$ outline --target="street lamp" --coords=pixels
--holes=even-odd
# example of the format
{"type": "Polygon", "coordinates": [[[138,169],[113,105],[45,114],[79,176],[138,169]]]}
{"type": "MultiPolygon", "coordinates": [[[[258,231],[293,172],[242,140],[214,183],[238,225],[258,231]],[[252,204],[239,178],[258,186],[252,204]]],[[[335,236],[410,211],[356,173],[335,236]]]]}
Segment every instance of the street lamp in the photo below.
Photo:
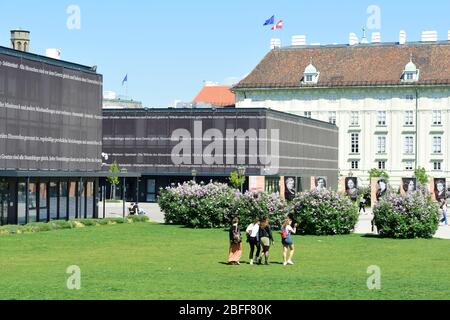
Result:
{"type": "MultiPolygon", "coordinates": [[[[242,166],[238,168],[238,173],[240,178],[245,177],[246,172],[246,168],[243,166],[242,166]]],[[[243,186],[244,182],[245,181],[241,180],[241,192],[243,195],[243,186]]]]}
{"type": "Polygon", "coordinates": [[[196,178],[198,173],[196,169],[192,169],[191,173],[193,178],[193,182],[196,183],[196,178]]]}

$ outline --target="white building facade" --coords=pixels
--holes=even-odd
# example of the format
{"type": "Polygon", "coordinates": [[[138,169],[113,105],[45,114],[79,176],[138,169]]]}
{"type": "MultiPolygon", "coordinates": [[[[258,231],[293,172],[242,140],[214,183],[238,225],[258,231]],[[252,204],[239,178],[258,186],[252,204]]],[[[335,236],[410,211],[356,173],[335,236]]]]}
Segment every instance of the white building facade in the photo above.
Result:
{"type": "Polygon", "coordinates": [[[413,177],[415,168],[424,167],[431,177],[450,179],[450,42],[436,43],[358,45],[354,46],[292,47],[272,50],[249,76],[234,88],[238,108],[264,107],[324,121],[335,123],[339,128],[339,166],[341,175],[358,177],[361,185],[369,185],[369,170],[375,168],[385,170],[390,176],[391,185],[400,186],[402,178],[413,177]]]}

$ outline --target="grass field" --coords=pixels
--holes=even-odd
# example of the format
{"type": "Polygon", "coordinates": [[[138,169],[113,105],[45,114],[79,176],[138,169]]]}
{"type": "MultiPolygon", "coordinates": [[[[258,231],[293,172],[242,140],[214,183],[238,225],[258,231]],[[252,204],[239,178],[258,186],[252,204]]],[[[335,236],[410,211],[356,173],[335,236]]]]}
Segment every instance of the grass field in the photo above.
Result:
{"type": "MultiPolygon", "coordinates": [[[[274,299],[278,300],[301,299],[450,299],[450,242],[443,240],[385,240],[354,235],[334,237],[295,237],[299,250],[295,260],[297,264],[291,267],[281,266],[281,247],[278,241],[272,251],[272,264],[268,266],[226,266],[228,233],[221,230],[192,230],[178,227],[143,223],[139,224],[107,226],[33,234],[0,236],[0,299],[216,299],[235,300],[246,299],[257,300],[274,299]],[[78,291],[68,290],[66,268],[71,265],[80,266],[82,274],[82,289],[78,291]],[[378,291],[369,291],[366,284],[368,279],[367,268],[371,265],[380,266],[382,274],[382,289],[378,291]]],[[[249,254],[245,246],[244,259],[249,254]]]]}

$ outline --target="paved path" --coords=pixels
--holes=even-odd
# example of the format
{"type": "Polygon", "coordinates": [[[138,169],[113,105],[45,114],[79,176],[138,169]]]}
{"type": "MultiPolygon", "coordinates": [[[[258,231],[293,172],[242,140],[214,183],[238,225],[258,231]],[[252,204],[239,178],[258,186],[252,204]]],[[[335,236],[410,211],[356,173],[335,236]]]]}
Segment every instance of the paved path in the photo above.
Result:
{"type": "MultiPolygon", "coordinates": [[[[161,211],[158,204],[148,203],[142,203],[138,205],[141,207],[139,208],[144,210],[151,221],[159,223],[164,223],[164,215],[161,211]]],[[[122,201],[117,203],[106,203],[106,215],[105,213],[106,218],[123,217],[123,205],[122,201]]],[[[100,201],[99,206],[99,216],[102,217],[103,204],[100,201]]],[[[128,208],[130,207],[130,203],[126,203],[126,214],[128,214],[128,208]]]]}

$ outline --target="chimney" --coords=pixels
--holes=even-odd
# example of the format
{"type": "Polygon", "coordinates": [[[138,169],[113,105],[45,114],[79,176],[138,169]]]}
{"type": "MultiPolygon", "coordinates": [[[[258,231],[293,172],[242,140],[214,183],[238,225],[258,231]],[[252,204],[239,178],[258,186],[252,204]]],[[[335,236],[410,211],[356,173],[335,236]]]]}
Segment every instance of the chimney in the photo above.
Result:
{"type": "Polygon", "coordinates": [[[422,33],[422,42],[437,42],[438,40],[438,35],[437,31],[425,31],[423,32],[422,33]]]}
{"type": "Polygon", "coordinates": [[[402,30],[401,30],[399,34],[399,44],[402,45],[406,44],[407,38],[406,31],[402,30]]]}
{"type": "Polygon", "coordinates": [[[352,46],[359,44],[359,40],[356,34],[354,33],[350,33],[349,36],[349,45],[352,46]]]}
{"type": "Polygon", "coordinates": [[[306,44],[306,35],[296,35],[292,36],[292,46],[305,46],[306,44]]]}
{"type": "Polygon", "coordinates": [[[61,59],[61,50],[59,49],[46,49],[46,55],[47,57],[59,60],[61,59]]]}
{"type": "Polygon", "coordinates": [[[373,31],[372,36],[371,42],[374,43],[381,43],[381,33],[379,32],[374,32],[373,31]]]}
{"type": "Polygon", "coordinates": [[[276,49],[277,48],[281,48],[281,39],[277,38],[272,38],[270,42],[270,50],[276,49]]]}
{"type": "Polygon", "coordinates": [[[29,52],[30,46],[30,33],[29,31],[21,30],[11,30],[11,45],[14,50],[16,50],[25,52],[29,52]]]}

